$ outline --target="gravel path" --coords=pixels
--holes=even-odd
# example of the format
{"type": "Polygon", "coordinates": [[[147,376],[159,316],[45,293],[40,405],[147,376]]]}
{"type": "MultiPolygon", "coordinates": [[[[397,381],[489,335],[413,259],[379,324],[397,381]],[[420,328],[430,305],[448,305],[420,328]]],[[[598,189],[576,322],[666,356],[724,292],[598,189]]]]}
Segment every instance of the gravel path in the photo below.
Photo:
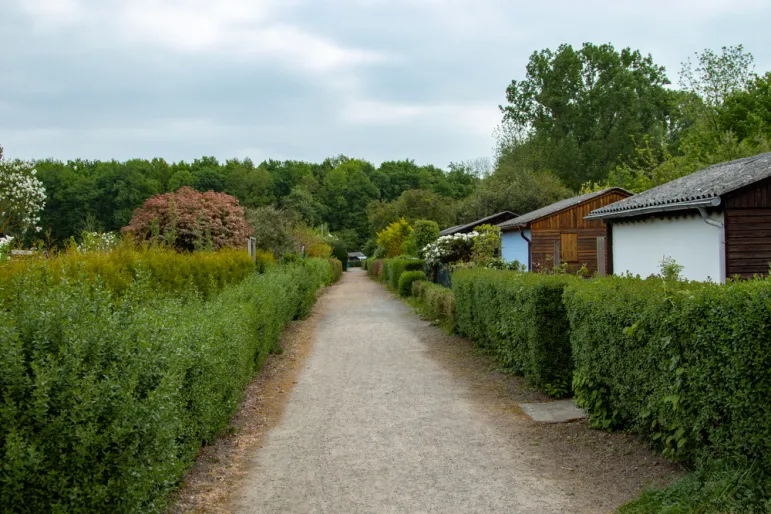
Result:
{"type": "Polygon", "coordinates": [[[571,512],[571,500],[562,487],[540,471],[528,440],[518,442],[502,430],[495,418],[474,405],[466,384],[431,357],[419,334],[426,324],[361,271],[346,272],[344,282],[327,294],[331,306],[317,328],[315,346],[293,390],[283,420],[269,434],[234,504],[234,512],[255,513],[418,513],[523,512],[532,513],[571,512]]]}

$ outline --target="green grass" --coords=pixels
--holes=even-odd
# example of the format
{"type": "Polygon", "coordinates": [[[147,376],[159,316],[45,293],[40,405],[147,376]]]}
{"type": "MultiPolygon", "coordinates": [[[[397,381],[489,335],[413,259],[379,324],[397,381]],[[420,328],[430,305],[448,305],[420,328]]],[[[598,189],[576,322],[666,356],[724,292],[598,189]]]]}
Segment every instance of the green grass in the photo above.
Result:
{"type": "Polygon", "coordinates": [[[768,494],[771,490],[771,478],[760,473],[754,465],[744,469],[729,466],[718,461],[702,469],[698,469],[667,488],[659,490],[647,490],[637,499],[619,508],[619,514],[656,514],[759,513],[771,512],[771,500],[768,494]]]}

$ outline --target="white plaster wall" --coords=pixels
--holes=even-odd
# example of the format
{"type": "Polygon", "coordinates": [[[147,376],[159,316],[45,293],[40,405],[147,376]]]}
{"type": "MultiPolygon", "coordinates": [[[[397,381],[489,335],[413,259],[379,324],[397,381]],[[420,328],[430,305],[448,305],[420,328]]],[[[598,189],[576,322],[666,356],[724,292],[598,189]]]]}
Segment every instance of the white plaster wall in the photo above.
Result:
{"type": "MultiPolygon", "coordinates": [[[[650,219],[643,221],[624,221],[614,220],[612,224],[613,266],[614,274],[622,274],[628,271],[644,278],[652,274],[660,274],[660,263],[664,257],[670,257],[684,267],[682,275],[689,280],[721,282],[725,281],[725,262],[724,229],[707,224],[697,213],[695,216],[661,219],[650,219]]],[[[710,216],[713,220],[723,223],[723,213],[715,213],[710,216]]]]}

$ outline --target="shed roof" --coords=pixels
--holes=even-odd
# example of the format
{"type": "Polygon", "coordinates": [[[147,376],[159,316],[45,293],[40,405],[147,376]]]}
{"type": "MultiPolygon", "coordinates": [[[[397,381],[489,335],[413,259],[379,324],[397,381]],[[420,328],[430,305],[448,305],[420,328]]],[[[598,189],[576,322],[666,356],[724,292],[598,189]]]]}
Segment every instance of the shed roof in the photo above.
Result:
{"type": "Polygon", "coordinates": [[[612,191],[619,191],[628,194],[632,194],[621,188],[614,187],[569,198],[559,201],[528,213],[511,220],[498,224],[502,230],[513,229],[527,225],[532,222],[552,215],[598,197],[612,191]]]}
{"type": "Polygon", "coordinates": [[[679,210],[702,206],[716,206],[720,204],[722,196],[764,179],[771,177],[771,152],[714,165],[628,198],[593,211],[586,218],[610,218],[630,216],[665,210],[679,210]]]}
{"type": "Polygon", "coordinates": [[[485,224],[494,224],[514,218],[518,215],[509,211],[502,211],[467,224],[451,227],[440,231],[440,236],[450,235],[470,231],[477,226],[485,224]]]}
{"type": "Polygon", "coordinates": [[[359,259],[366,258],[366,255],[361,252],[349,252],[348,255],[349,258],[357,258],[359,259]]]}

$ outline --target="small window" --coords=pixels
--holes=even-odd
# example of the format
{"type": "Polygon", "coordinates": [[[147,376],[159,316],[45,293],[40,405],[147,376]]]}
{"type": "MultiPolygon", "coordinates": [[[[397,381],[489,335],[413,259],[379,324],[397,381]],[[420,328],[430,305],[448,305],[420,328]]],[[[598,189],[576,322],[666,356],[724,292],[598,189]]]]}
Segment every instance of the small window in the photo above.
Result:
{"type": "Polygon", "coordinates": [[[577,234],[574,233],[570,234],[560,234],[560,258],[562,262],[576,262],[579,260],[578,253],[577,234]]]}

